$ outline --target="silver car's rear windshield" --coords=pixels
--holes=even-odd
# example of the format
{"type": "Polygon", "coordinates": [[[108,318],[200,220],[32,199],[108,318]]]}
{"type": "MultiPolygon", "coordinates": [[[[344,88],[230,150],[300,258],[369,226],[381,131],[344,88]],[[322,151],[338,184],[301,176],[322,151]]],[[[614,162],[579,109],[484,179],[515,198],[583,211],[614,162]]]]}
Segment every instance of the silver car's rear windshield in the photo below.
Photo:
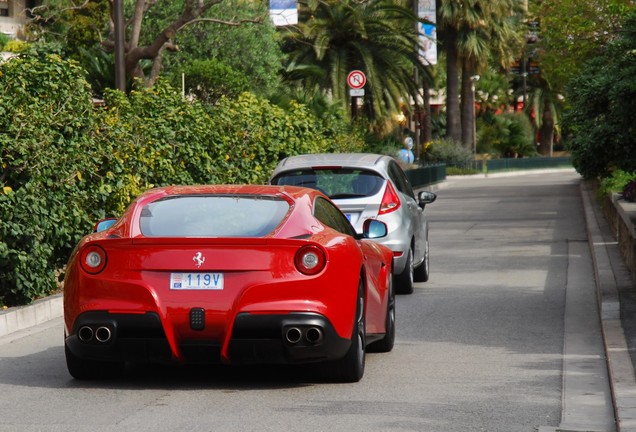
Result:
{"type": "Polygon", "coordinates": [[[263,237],[272,232],[281,222],[289,210],[289,204],[284,200],[279,198],[248,195],[207,195],[205,196],[176,196],[162,199],[146,205],[142,210],[140,220],[140,228],[143,235],[147,237],[263,237]]]}
{"type": "Polygon", "coordinates": [[[331,198],[360,198],[372,196],[378,193],[382,187],[385,180],[378,174],[371,171],[360,169],[338,168],[329,168],[323,169],[313,168],[284,172],[272,179],[272,184],[283,185],[303,186],[320,190],[331,198]]]}

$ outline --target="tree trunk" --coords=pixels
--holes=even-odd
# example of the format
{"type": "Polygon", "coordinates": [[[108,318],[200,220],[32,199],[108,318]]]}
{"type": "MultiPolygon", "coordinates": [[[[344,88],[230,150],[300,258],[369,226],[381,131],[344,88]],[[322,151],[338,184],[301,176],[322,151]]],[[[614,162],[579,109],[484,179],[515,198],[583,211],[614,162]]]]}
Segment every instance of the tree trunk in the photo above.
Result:
{"type": "Polygon", "coordinates": [[[457,43],[457,35],[454,29],[447,27],[445,30],[445,38],[444,45],[446,49],[447,59],[446,69],[447,73],[446,103],[447,125],[447,138],[459,142],[461,141],[460,107],[459,106],[459,70],[457,43]]]}
{"type": "Polygon", "coordinates": [[[461,138],[463,146],[467,149],[474,151],[474,129],[475,113],[473,87],[474,84],[472,79],[474,72],[472,62],[463,58],[462,63],[461,99],[461,138]]]}
{"type": "MultiPolygon", "coordinates": [[[[139,46],[143,20],[148,8],[157,1],[136,0],[132,18],[128,22],[129,30],[126,34],[128,38],[125,43],[125,65],[126,75],[142,79],[146,85],[151,85],[155,82],[161,68],[162,58],[162,51],[166,49],[174,49],[171,41],[179,30],[198,19],[213,6],[221,2],[223,0],[185,0],[181,15],[177,18],[158,34],[154,38],[148,45],[139,46]],[[145,75],[140,62],[145,59],[154,61],[151,76],[145,75]]],[[[113,17],[114,2],[110,1],[111,17],[113,17]]]]}
{"type": "Polygon", "coordinates": [[[554,120],[549,100],[544,101],[541,126],[539,130],[539,154],[547,156],[552,156],[553,151],[554,129],[554,120]]]}

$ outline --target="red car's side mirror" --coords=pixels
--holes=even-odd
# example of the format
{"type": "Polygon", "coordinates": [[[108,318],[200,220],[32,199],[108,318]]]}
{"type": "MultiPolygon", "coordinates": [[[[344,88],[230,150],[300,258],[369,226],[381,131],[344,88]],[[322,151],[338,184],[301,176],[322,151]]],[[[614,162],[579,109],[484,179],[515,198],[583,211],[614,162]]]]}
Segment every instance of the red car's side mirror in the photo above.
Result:
{"type": "Polygon", "coordinates": [[[363,224],[363,238],[370,239],[375,239],[385,237],[388,233],[386,224],[380,221],[373,219],[366,219],[363,224]]]}
{"type": "Polygon", "coordinates": [[[109,228],[117,222],[117,218],[108,218],[103,220],[102,220],[95,224],[93,231],[95,233],[103,231],[109,228]]]}

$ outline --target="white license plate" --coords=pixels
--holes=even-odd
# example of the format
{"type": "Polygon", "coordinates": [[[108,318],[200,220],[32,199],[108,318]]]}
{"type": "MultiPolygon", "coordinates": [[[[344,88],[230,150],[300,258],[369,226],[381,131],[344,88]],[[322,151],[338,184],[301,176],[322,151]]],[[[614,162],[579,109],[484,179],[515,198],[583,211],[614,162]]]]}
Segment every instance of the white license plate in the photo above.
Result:
{"type": "Polygon", "coordinates": [[[170,289],[175,290],[223,290],[224,286],[224,277],[223,273],[171,273],[170,282],[170,289]]]}

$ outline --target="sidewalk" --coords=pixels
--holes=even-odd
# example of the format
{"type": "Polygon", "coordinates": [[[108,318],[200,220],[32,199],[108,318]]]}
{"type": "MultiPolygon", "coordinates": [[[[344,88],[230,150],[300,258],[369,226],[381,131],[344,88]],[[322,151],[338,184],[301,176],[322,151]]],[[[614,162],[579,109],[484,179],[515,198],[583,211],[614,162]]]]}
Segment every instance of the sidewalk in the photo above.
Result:
{"type": "Polygon", "coordinates": [[[0,310],[0,337],[41,324],[53,319],[63,316],[63,299],[62,294],[57,294],[37,301],[32,304],[27,306],[12,308],[5,310],[0,310]]]}
{"type": "Polygon", "coordinates": [[[596,202],[593,191],[583,181],[580,187],[584,208],[588,234],[588,239],[593,260],[599,303],[602,329],[605,346],[610,383],[618,432],[636,431],[636,380],[634,374],[634,366],[629,348],[634,349],[632,339],[625,336],[636,334],[636,314],[624,312],[633,311],[636,303],[633,298],[634,285],[610,228],[596,202]]]}

